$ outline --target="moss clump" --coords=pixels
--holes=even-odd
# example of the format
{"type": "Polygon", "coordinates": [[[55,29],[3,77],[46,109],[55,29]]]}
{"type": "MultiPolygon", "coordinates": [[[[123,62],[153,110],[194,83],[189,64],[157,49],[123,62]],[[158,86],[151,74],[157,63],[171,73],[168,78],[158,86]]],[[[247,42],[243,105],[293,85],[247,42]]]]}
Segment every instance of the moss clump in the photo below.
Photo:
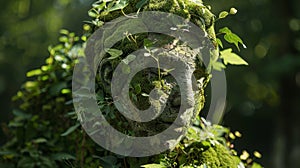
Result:
{"type": "Polygon", "coordinates": [[[199,160],[200,164],[205,164],[210,167],[213,168],[236,168],[239,163],[240,162],[238,158],[232,155],[228,149],[225,146],[218,144],[217,145],[210,147],[203,151],[199,156],[199,160]]]}
{"type": "MultiPolygon", "coordinates": [[[[207,32],[213,43],[216,44],[216,40],[215,36],[214,25],[215,16],[208,7],[204,5],[202,1],[180,0],[149,0],[141,9],[141,11],[158,11],[172,13],[188,19],[199,26],[203,28],[203,30],[207,32]]],[[[99,19],[106,22],[124,15],[124,14],[136,13],[139,9],[135,6],[140,0],[129,0],[128,5],[124,8],[122,13],[120,10],[107,13],[107,12],[101,13],[99,19]]]]}

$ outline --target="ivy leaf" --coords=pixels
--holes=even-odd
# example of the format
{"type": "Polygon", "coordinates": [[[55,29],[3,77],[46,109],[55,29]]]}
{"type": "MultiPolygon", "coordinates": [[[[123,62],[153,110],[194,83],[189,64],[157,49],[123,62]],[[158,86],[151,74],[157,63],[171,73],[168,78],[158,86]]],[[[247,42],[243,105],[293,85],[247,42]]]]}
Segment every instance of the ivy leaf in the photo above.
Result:
{"type": "Polygon", "coordinates": [[[221,11],[223,12],[219,13],[219,19],[221,19],[227,17],[229,13],[226,11],[221,11]]]}
{"type": "Polygon", "coordinates": [[[213,61],[212,64],[211,64],[214,70],[221,71],[221,70],[226,68],[226,66],[222,63],[217,61],[213,61]]]}
{"type": "Polygon", "coordinates": [[[99,1],[95,2],[93,5],[92,3],[93,8],[95,8],[99,10],[100,11],[104,9],[106,5],[106,2],[108,1],[99,1]]]}
{"type": "Polygon", "coordinates": [[[89,10],[88,13],[89,16],[95,18],[97,18],[99,14],[98,14],[97,10],[93,8],[94,9],[89,10]]]}
{"type": "Polygon", "coordinates": [[[62,136],[67,136],[68,135],[77,129],[80,125],[80,123],[77,123],[77,124],[71,127],[65,132],[60,135],[62,136]]]}
{"type": "Polygon", "coordinates": [[[218,38],[216,38],[217,43],[222,49],[223,47],[222,41],[218,38]]]}
{"type": "Polygon", "coordinates": [[[123,9],[128,5],[128,0],[120,0],[116,1],[115,5],[108,9],[107,12],[110,12],[118,10],[123,9]]]}
{"type": "Polygon", "coordinates": [[[241,38],[237,35],[233,33],[232,32],[228,27],[225,27],[219,30],[220,33],[224,33],[225,35],[224,34],[224,39],[228,42],[233,44],[238,48],[236,49],[240,50],[239,47],[239,43],[243,45],[244,48],[246,48],[246,47],[241,38]]]}
{"type": "Polygon", "coordinates": [[[248,65],[248,63],[239,56],[237,54],[233,53],[231,48],[227,49],[226,49],[220,52],[220,58],[222,58],[224,62],[224,63],[226,66],[229,62],[229,64],[238,65],[248,65]]]}
{"type": "Polygon", "coordinates": [[[112,56],[107,59],[111,59],[109,60],[117,58],[123,54],[122,50],[119,50],[110,48],[110,49],[107,50],[107,54],[108,53],[112,56]]]}
{"type": "Polygon", "coordinates": [[[228,28],[228,27],[224,27],[219,30],[220,33],[223,33],[228,34],[233,32],[228,28]]]}
{"type": "Polygon", "coordinates": [[[226,34],[225,33],[224,38],[227,42],[235,44],[235,45],[238,49],[239,50],[240,50],[238,44],[239,43],[243,44],[242,40],[235,34],[233,33],[229,33],[231,34],[226,34]]]}

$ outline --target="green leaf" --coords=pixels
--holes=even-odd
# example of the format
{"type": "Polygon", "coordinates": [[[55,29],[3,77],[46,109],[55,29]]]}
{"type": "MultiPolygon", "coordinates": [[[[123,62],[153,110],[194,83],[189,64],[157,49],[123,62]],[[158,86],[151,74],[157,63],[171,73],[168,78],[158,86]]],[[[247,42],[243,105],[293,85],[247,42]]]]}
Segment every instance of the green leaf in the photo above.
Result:
{"type": "Polygon", "coordinates": [[[219,30],[220,33],[224,33],[225,35],[224,34],[224,39],[229,43],[235,44],[234,45],[238,48],[236,49],[240,50],[239,47],[239,43],[243,45],[244,48],[246,48],[245,44],[243,42],[239,36],[233,33],[232,32],[228,27],[225,27],[219,30]]]}
{"type": "Polygon", "coordinates": [[[128,5],[128,0],[120,0],[116,1],[115,5],[114,5],[110,8],[106,11],[109,12],[110,12],[118,10],[123,9],[128,5]]]}
{"type": "Polygon", "coordinates": [[[56,154],[52,154],[51,157],[53,160],[57,160],[58,161],[71,159],[74,160],[76,159],[73,155],[65,153],[54,153],[56,154]]]}
{"type": "Polygon", "coordinates": [[[97,10],[93,9],[92,9],[88,11],[88,15],[91,17],[96,18],[98,15],[97,10]]]}
{"type": "Polygon", "coordinates": [[[223,27],[225,28],[222,28],[218,31],[221,33],[226,33],[224,34],[232,33],[230,29],[227,27],[223,27]]]}
{"type": "Polygon", "coordinates": [[[222,58],[224,62],[224,63],[226,66],[229,62],[229,64],[238,65],[248,65],[248,63],[239,56],[237,54],[233,53],[231,48],[227,49],[226,49],[220,52],[220,58],[222,58]]]}
{"type": "Polygon", "coordinates": [[[80,123],[77,123],[77,124],[69,128],[68,130],[61,134],[61,136],[67,136],[68,135],[77,129],[80,125],[80,123]]]}
{"type": "Polygon", "coordinates": [[[218,45],[222,48],[223,48],[223,46],[222,42],[218,37],[216,40],[218,45]]]}
{"type": "Polygon", "coordinates": [[[107,59],[111,59],[109,60],[117,58],[123,54],[122,50],[119,50],[110,48],[110,49],[107,50],[107,54],[108,53],[112,56],[107,59]]]}
{"type": "Polygon", "coordinates": [[[62,94],[66,94],[71,93],[71,90],[69,89],[62,89],[61,92],[62,94]]]}
{"type": "Polygon", "coordinates": [[[98,27],[102,26],[104,23],[104,22],[100,20],[96,21],[94,19],[91,23],[97,26],[98,27]]]}
{"type": "Polygon", "coordinates": [[[221,71],[221,70],[226,68],[226,66],[222,63],[217,61],[213,61],[212,64],[211,64],[214,70],[221,71]]]}
{"type": "Polygon", "coordinates": [[[253,168],[263,168],[261,165],[255,162],[254,162],[252,166],[250,167],[253,168]]]}
{"type": "Polygon", "coordinates": [[[69,39],[67,39],[69,38],[65,36],[61,36],[60,38],[59,36],[59,41],[65,43],[67,43],[69,39]]]}
{"type": "Polygon", "coordinates": [[[23,127],[24,126],[22,122],[16,121],[17,122],[13,121],[10,121],[8,125],[10,127],[23,127]]]}
{"type": "Polygon", "coordinates": [[[108,1],[101,1],[103,0],[95,2],[92,6],[97,9],[99,10],[103,10],[106,5],[106,2],[110,2],[108,1]],[[99,4],[97,3],[102,2],[99,4]]]}
{"type": "Polygon", "coordinates": [[[221,19],[227,17],[229,13],[226,11],[222,11],[219,15],[219,19],[221,19]]]}
{"type": "Polygon", "coordinates": [[[205,148],[211,147],[212,144],[210,142],[206,141],[202,141],[200,142],[203,147],[207,147],[205,148]]]}
{"type": "Polygon", "coordinates": [[[38,82],[36,81],[27,81],[24,85],[25,88],[28,89],[32,89],[37,87],[38,86],[38,82]]]}
{"type": "Polygon", "coordinates": [[[166,166],[159,164],[146,164],[148,165],[143,165],[140,167],[147,168],[168,168],[166,166]]]}
{"type": "Polygon", "coordinates": [[[42,70],[40,69],[34,69],[36,70],[32,70],[26,73],[26,76],[29,77],[36,76],[42,74],[42,70]]]}
{"type": "Polygon", "coordinates": [[[232,33],[230,29],[228,27],[224,27],[220,29],[219,32],[222,33],[229,34],[227,33],[232,33]]]}
{"type": "Polygon", "coordinates": [[[146,38],[145,40],[144,38],[144,46],[147,48],[149,48],[153,46],[153,42],[150,40],[146,38]]]}
{"type": "Polygon", "coordinates": [[[65,29],[62,29],[58,32],[60,32],[60,34],[68,35],[69,33],[69,31],[65,29]]]}
{"type": "Polygon", "coordinates": [[[137,85],[134,85],[135,92],[138,94],[141,93],[142,90],[140,84],[135,84],[137,85]]]}
{"type": "Polygon", "coordinates": [[[235,45],[238,49],[239,50],[240,50],[238,44],[239,43],[243,44],[243,41],[239,38],[240,37],[233,33],[229,33],[231,34],[226,34],[225,33],[224,38],[227,42],[235,44],[235,45]]]}
{"type": "Polygon", "coordinates": [[[32,141],[33,142],[37,144],[39,143],[43,143],[47,142],[47,139],[43,138],[38,138],[32,141]]]}

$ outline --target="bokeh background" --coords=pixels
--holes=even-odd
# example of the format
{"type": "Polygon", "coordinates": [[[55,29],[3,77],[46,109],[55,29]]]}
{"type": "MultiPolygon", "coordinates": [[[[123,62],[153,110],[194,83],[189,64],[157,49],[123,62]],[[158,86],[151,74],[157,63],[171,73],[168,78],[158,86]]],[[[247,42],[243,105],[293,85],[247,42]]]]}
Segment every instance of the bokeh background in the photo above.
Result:
{"type": "MultiPolygon", "coordinates": [[[[238,130],[243,134],[242,138],[236,141],[236,148],[240,151],[247,149],[249,153],[258,150],[263,154],[263,158],[258,161],[266,167],[279,168],[300,168],[300,53],[300,0],[206,0],[205,2],[211,5],[213,12],[217,14],[223,10],[229,10],[232,6],[238,9],[236,16],[230,16],[216,23],[217,29],[227,26],[242,38],[248,49],[241,49],[240,55],[250,64],[246,67],[238,66],[230,66],[226,69],[228,93],[227,109],[222,124],[229,127],[234,131],[238,130]]],[[[81,34],[83,22],[89,20],[87,13],[93,0],[18,0],[10,1],[0,0],[0,7],[0,116],[0,123],[6,123],[12,116],[12,108],[11,97],[15,94],[25,79],[26,72],[43,64],[45,59],[48,55],[47,49],[49,45],[58,43],[59,30],[64,28],[81,34]]],[[[0,130],[0,145],[7,141],[3,135],[4,130],[0,130]]]]}

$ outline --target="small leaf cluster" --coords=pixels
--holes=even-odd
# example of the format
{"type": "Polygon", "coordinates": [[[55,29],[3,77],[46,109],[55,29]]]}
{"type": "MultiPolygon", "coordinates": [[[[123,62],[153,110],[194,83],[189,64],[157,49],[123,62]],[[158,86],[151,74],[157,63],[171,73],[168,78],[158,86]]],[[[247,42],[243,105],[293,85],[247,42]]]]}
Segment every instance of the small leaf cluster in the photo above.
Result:
{"type": "MultiPolygon", "coordinates": [[[[218,49],[217,56],[212,57],[210,63],[210,67],[213,69],[220,71],[223,69],[225,69],[227,64],[236,65],[248,65],[248,63],[238,55],[234,53],[232,48],[224,48],[223,43],[220,37],[218,37],[218,36],[223,35],[223,39],[228,43],[234,45],[239,52],[240,50],[239,44],[240,45],[242,45],[244,49],[246,46],[243,41],[238,35],[234,33],[227,27],[222,27],[224,28],[219,29],[219,31],[217,34],[216,43],[217,41],[218,49]],[[220,48],[223,50],[219,51],[219,49],[220,48]]],[[[220,12],[217,20],[226,18],[229,14],[233,15],[237,13],[237,11],[235,8],[231,8],[229,12],[225,11],[220,12]]]]}
{"type": "Polygon", "coordinates": [[[74,165],[82,165],[91,166],[100,164],[99,160],[93,160],[93,157],[88,154],[96,149],[94,144],[81,129],[72,105],[71,86],[72,74],[73,68],[76,63],[77,58],[83,56],[83,46],[86,44],[81,39],[85,36],[80,37],[67,30],[60,30],[59,44],[48,48],[49,56],[46,60],[44,65],[37,69],[31,70],[25,74],[28,78],[17,93],[12,99],[16,105],[13,111],[14,118],[5,127],[9,128],[8,137],[11,137],[9,142],[0,148],[0,167],[17,167],[24,168],[47,167],[51,168],[60,167],[74,167],[74,165]]]}
{"type": "MultiPolygon", "coordinates": [[[[238,156],[236,151],[233,148],[233,140],[237,137],[241,137],[241,134],[236,130],[234,134],[227,128],[220,125],[211,124],[211,123],[202,118],[197,117],[195,121],[193,126],[189,128],[188,132],[186,136],[176,147],[173,151],[160,155],[154,163],[144,165],[141,167],[154,168],[158,167],[161,168],[177,167],[184,168],[229,168],[227,167],[234,168],[262,168],[262,166],[252,160],[250,161],[249,155],[247,156],[248,162],[245,162],[244,153],[240,156],[238,156]]],[[[261,155],[257,152],[253,152],[258,159],[261,155]]]]}

